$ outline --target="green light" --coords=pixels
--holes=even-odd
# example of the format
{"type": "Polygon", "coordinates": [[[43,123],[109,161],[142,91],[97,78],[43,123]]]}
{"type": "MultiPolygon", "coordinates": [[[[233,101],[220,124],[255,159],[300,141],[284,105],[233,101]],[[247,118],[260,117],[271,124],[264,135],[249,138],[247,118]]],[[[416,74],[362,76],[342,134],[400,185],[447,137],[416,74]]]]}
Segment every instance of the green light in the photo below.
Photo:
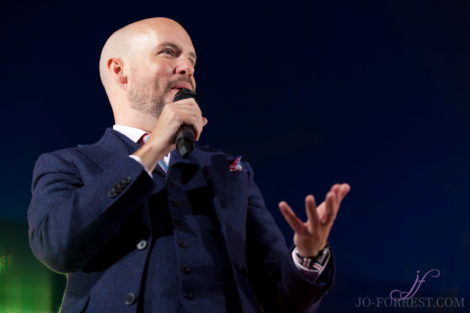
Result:
{"type": "Polygon", "coordinates": [[[5,272],[8,267],[11,267],[12,263],[12,255],[10,254],[7,256],[1,256],[0,259],[0,273],[5,272]]]}
{"type": "Polygon", "coordinates": [[[0,238],[8,238],[8,240],[0,240],[0,313],[46,313],[57,312],[60,302],[60,298],[64,288],[56,287],[57,291],[53,289],[53,281],[58,275],[49,270],[34,257],[29,246],[27,232],[27,225],[17,223],[0,221],[0,238]]]}

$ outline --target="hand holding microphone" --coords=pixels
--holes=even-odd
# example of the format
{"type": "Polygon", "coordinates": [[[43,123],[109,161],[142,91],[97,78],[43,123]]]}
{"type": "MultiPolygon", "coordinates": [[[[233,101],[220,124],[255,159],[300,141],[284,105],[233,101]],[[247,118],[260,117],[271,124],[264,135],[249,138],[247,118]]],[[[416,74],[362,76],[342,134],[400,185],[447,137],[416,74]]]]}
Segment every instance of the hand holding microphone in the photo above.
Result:
{"type": "Polygon", "coordinates": [[[188,158],[194,146],[194,141],[198,140],[203,128],[207,123],[207,119],[202,116],[200,109],[195,100],[195,93],[188,89],[180,89],[174,97],[174,102],[166,105],[160,115],[147,143],[133,154],[139,157],[148,169],[152,171],[163,157],[176,148],[182,157],[188,158]]]}

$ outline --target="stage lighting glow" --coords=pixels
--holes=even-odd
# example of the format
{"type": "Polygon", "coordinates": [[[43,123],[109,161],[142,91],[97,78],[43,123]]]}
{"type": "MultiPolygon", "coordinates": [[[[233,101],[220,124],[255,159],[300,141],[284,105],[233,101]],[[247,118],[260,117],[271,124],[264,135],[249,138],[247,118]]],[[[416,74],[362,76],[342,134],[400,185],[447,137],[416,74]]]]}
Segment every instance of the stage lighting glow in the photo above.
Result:
{"type": "Polygon", "coordinates": [[[4,272],[8,269],[7,268],[11,267],[13,258],[11,254],[10,254],[6,256],[0,256],[0,273],[4,272]]]}

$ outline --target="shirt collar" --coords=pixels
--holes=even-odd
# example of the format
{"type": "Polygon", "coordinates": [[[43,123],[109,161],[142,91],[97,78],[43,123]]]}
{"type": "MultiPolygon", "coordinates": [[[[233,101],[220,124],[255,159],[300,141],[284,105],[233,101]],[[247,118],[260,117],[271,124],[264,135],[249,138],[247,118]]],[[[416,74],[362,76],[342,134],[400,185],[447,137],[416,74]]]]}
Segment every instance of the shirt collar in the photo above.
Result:
{"type": "Polygon", "coordinates": [[[120,125],[113,125],[113,130],[114,130],[124,135],[130,139],[131,140],[137,143],[137,141],[141,138],[143,134],[147,133],[146,131],[136,128],[128,126],[120,125]]]}
{"type": "MultiPolygon", "coordinates": [[[[113,130],[114,130],[124,135],[130,139],[131,140],[137,143],[140,138],[145,134],[149,132],[140,129],[128,126],[120,125],[113,125],[113,130]]],[[[169,153],[163,158],[164,162],[168,165],[170,161],[170,153],[169,153]]]]}

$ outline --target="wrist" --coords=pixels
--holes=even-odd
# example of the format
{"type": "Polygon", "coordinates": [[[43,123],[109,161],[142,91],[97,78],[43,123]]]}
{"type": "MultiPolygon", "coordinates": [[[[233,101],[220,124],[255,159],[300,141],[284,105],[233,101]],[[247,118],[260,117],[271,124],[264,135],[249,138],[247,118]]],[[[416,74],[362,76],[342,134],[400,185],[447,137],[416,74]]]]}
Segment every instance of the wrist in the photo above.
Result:
{"type": "Polygon", "coordinates": [[[293,250],[293,255],[296,261],[303,266],[309,269],[322,271],[323,267],[327,264],[330,254],[330,249],[328,244],[327,243],[323,249],[322,249],[312,257],[305,257],[298,251],[297,247],[293,250]]]}
{"type": "Polygon", "coordinates": [[[133,155],[139,158],[145,166],[150,172],[154,170],[158,163],[164,156],[168,154],[158,143],[152,142],[148,142],[135,152],[134,151],[133,155]]]}
{"type": "Polygon", "coordinates": [[[300,255],[305,258],[315,258],[320,254],[322,250],[326,248],[328,245],[325,243],[324,245],[317,249],[309,250],[302,249],[296,246],[295,248],[299,255],[300,255]]]}

